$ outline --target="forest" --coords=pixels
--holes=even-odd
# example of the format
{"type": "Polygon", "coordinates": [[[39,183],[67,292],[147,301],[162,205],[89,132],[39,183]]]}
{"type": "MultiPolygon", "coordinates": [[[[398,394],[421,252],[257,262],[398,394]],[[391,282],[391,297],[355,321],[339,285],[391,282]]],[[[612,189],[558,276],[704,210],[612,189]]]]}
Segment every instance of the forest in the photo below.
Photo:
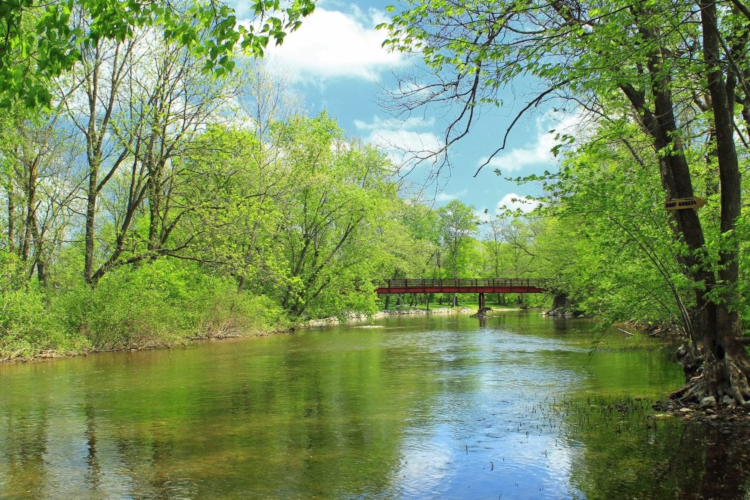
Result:
{"type": "MultiPolygon", "coordinates": [[[[114,3],[88,0],[40,8],[31,2],[2,12],[4,39],[1,68],[0,187],[0,360],[101,350],[173,345],[194,338],[286,330],[314,318],[376,312],[387,304],[372,292],[379,278],[528,277],[550,279],[550,292],[571,308],[610,322],[629,321],[668,327],[688,340],[690,370],[707,361],[712,373],[684,390],[699,397],[723,384],[740,405],[750,398],[744,334],[750,327],[750,227],[747,170],[750,123],[749,8],[740,2],[653,2],[640,7],[618,2],[555,2],[533,8],[512,2],[406,1],[382,29],[390,49],[420,54],[427,72],[393,100],[409,111],[449,103],[455,118],[446,131],[443,154],[472,129],[475,109],[501,106],[496,91],[519,75],[534,76],[541,90],[518,115],[553,100],[580,118],[580,134],[558,133],[558,171],[513,179],[539,187],[532,213],[484,214],[456,199],[441,207],[416,195],[386,152],[346,134],[329,113],[307,116],[298,95],[251,56],[262,56],[267,44],[283,40],[312,10],[315,2],[298,2],[285,10],[265,1],[255,4],[260,27],[237,28],[230,8],[187,3],[163,8],[151,3],[119,10],[114,3]],[[707,202],[699,209],[666,211],[665,201],[698,197],[707,202]]],[[[410,302],[443,301],[443,297],[411,297],[410,302]]]]}

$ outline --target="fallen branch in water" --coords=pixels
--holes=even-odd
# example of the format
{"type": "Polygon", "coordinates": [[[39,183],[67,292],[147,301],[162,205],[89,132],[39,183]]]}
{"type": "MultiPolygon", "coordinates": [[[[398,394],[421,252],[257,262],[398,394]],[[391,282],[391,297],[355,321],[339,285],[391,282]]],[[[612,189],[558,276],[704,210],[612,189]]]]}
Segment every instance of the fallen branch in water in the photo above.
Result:
{"type": "Polygon", "coordinates": [[[620,331],[632,337],[633,335],[634,337],[634,334],[625,330],[624,330],[620,328],[616,328],[620,331]]]}

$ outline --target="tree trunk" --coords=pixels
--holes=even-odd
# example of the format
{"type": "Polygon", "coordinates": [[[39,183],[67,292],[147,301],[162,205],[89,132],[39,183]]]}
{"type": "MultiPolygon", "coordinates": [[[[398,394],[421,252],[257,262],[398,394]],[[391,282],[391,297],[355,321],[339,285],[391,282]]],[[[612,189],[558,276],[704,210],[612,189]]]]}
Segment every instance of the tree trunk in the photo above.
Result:
{"type": "Polygon", "coordinates": [[[32,222],[32,233],[34,244],[34,249],[36,265],[37,275],[38,280],[43,284],[45,288],[49,286],[49,277],[47,271],[46,258],[44,254],[44,238],[39,229],[35,213],[32,222]]]}
{"type": "Polygon", "coordinates": [[[162,193],[162,166],[157,161],[152,158],[151,150],[154,146],[150,144],[146,159],[147,163],[148,179],[147,184],[149,211],[149,225],[148,248],[149,252],[155,252],[161,248],[162,231],[162,204],[163,200],[162,193]]]}
{"type": "Polygon", "coordinates": [[[15,202],[14,200],[15,196],[13,186],[13,182],[11,179],[8,186],[8,249],[12,254],[15,249],[15,202]]]}
{"type": "Polygon", "coordinates": [[[98,166],[90,165],[89,182],[87,196],[86,217],[85,221],[84,276],[85,282],[92,285],[94,249],[96,204],[98,193],[98,166]]]}
{"type": "Polygon", "coordinates": [[[149,227],[148,250],[152,252],[158,250],[159,246],[160,210],[160,194],[156,188],[155,189],[153,181],[151,184],[149,199],[149,227]]]}
{"type": "Polygon", "coordinates": [[[737,285],[739,274],[739,244],[734,233],[735,221],[741,216],[741,190],[739,164],[734,141],[732,81],[725,82],[723,75],[716,5],[714,0],[700,0],[704,59],[708,67],[707,80],[712,106],[721,192],[721,220],[722,246],[718,271],[719,296],[702,315],[711,315],[705,322],[701,321],[705,358],[701,375],[692,378],[675,396],[683,398],[698,399],[707,396],[719,397],[724,394],[731,396],[734,404],[750,408],[750,358],[740,339],[742,335],[740,318],[735,306],[738,302],[737,285]]]}
{"type": "Polygon", "coordinates": [[[555,293],[553,300],[552,309],[554,310],[564,308],[567,306],[568,302],[567,294],[561,292],[559,293],[555,293]]]}
{"type": "MultiPolygon", "coordinates": [[[[24,262],[28,262],[30,258],[33,238],[33,232],[36,221],[36,206],[37,202],[36,195],[37,186],[36,163],[32,162],[23,161],[26,175],[25,184],[26,204],[25,208],[24,235],[21,256],[24,262]]],[[[30,278],[34,271],[29,271],[30,278]]]]}

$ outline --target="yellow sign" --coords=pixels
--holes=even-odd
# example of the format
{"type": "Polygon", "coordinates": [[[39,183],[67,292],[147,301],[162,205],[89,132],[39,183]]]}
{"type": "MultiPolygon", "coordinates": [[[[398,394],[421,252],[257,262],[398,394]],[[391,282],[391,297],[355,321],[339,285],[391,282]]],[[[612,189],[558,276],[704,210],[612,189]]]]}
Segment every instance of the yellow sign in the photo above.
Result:
{"type": "Polygon", "coordinates": [[[691,198],[675,199],[665,202],[665,209],[669,211],[681,210],[686,209],[694,209],[696,210],[706,204],[706,201],[698,197],[693,197],[691,198]]]}

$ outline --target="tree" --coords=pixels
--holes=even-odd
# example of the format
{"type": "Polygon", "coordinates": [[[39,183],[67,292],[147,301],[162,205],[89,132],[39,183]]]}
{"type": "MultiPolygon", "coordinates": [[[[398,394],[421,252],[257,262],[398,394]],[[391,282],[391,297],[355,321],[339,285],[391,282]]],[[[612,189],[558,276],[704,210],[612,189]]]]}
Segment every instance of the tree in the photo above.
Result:
{"type": "Polygon", "coordinates": [[[258,293],[263,293],[276,282],[275,271],[278,267],[276,247],[272,236],[278,225],[279,210],[276,204],[284,191],[291,188],[284,171],[277,162],[267,162],[267,155],[259,154],[261,140],[253,130],[213,126],[192,141],[190,149],[181,161],[182,183],[181,204],[193,208],[185,218],[181,232],[194,237],[188,256],[215,267],[237,278],[237,290],[240,294],[248,287],[258,293]]]}
{"type": "MultiPolygon", "coordinates": [[[[390,211],[392,216],[381,221],[378,230],[384,251],[380,269],[373,276],[377,278],[385,278],[400,279],[431,276],[435,278],[440,277],[440,238],[438,220],[438,214],[425,205],[411,200],[396,198],[391,203],[390,211]]],[[[391,295],[385,294],[385,309],[389,306],[391,295]]],[[[398,303],[401,297],[396,297],[398,303]]]]}
{"type": "Polygon", "coordinates": [[[6,121],[0,142],[0,155],[3,159],[4,169],[1,177],[7,203],[7,249],[15,253],[26,266],[26,276],[31,279],[35,271],[39,281],[45,285],[49,284],[49,265],[56,251],[68,235],[81,188],[81,178],[75,167],[75,156],[81,153],[78,140],[58,125],[60,113],[42,113],[35,116],[24,109],[16,109],[4,117],[6,121]]]}
{"type": "MultiPolygon", "coordinates": [[[[192,237],[184,233],[178,242],[175,229],[194,205],[180,195],[183,187],[177,160],[185,151],[193,136],[210,121],[219,120],[218,109],[227,108],[229,100],[236,96],[236,83],[233,78],[216,79],[202,71],[202,63],[186,48],[174,43],[154,48],[151,43],[160,36],[156,30],[142,30],[123,42],[98,41],[94,46],[81,50],[81,63],[65,77],[58,80],[58,97],[67,114],[67,121],[86,141],[85,167],[87,174],[84,244],[84,280],[93,285],[107,272],[120,265],[163,255],[179,256],[191,243],[192,237]],[[139,234],[140,212],[145,208],[147,212],[146,234],[139,234]],[[103,237],[102,230],[105,226],[110,233],[103,237]]],[[[92,20],[80,19],[81,26],[89,26],[92,20]]]]}
{"type": "MultiPolygon", "coordinates": [[[[382,154],[355,141],[346,140],[334,120],[324,113],[312,119],[295,117],[282,125],[280,167],[294,188],[283,190],[275,203],[279,218],[270,238],[274,243],[274,249],[265,249],[269,259],[274,259],[281,305],[294,317],[310,314],[340,313],[345,304],[363,299],[367,295],[356,293],[356,280],[369,278],[380,266],[383,244],[379,236],[381,221],[388,213],[396,194],[396,185],[388,180],[391,164],[382,154]]],[[[363,281],[359,286],[366,290],[369,286],[363,281]]]]}
{"type": "MultiPolygon", "coordinates": [[[[100,41],[80,52],[81,63],[77,72],[58,82],[61,107],[66,110],[70,122],[86,140],[86,196],[84,247],[84,278],[88,284],[94,281],[95,266],[97,205],[104,189],[129,156],[129,145],[122,142],[110,127],[118,112],[118,98],[128,75],[134,68],[139,39],[129,38],[125,43],[100,41]]],[[[92,21],[85,19],[78,19],[82,26],[87,26],[92,21]]]]}
{"type": "Polygon", "coordinates": [[[489,249],[489,253],[491,257],[491,268],[493,277],[502,277],[503,273],[500,256],[501,256],[501,247],[503,242],[502,227],[502,219],[498,216],[490,219],[487,223],[488,230],[485,234],[485,239],[486,245],[489,249]]]}
{"type": "Polygon", "coordinates": [[[183,45],[204,61],[205,69],[220,76],[233,69],[235,64],[233,58],[235,48],[239,47],[254,56],[262,56],[269,42],[282,43],[287,33],[298,28],[303,18],[314,11],[315,0],[297,0],[290,5],[280,6],[279,0],[255,0],[250,7],[257,21],[248,27],[238,24],[234,9],[220,1],[199,1],[194,3],[135,1],[84,0],[46,3],[33,0],[9,0],[0,6],[0,106],[7,107],[18,98],[29,107],[49,105],[52,99],[48,86],[49,81],[72,69],[82,58],[82,50],[108,40],[118,43],[124,42],[140,29],[150,27],[159,27],[164,41],[169,45],[176,43],[183,45]],[[92,20],[85,28],[75,23],[76,15],[92,20]]]}
{"type": "Polygon", "coordinates": [[[576,309],[606,317],[612,321],[636,321],[679,326],[685,332],[690,325],[690,316],[686,304],[690,304],[693,291],[678,264],[678,257],[682,250],[682,244],[672,238],[668,212],[664,211],[658,171],[647,166],[656,157],[643,144],[647,139],[635,125],[601,124],[594,140],[575,149],[563,161],[558,172],[543,177],[546,195],[540,208],[535,212],[532,245],[518,239],[524,250],[535,257],[530,264],[534,274],[551,279],[547,288],[555,292],[556,307],[569,307],[572,302],[576,309]],[[643,161],[637,161],[623,141],[635,147],[643,161]]]}
{"type": "MultiPolygon", "coordinates": [[[[459,263],[461,259],[461,254],[466,251],[467,246],[477,233],[479,221],[473,206],[468,206],[457,200],[452,200],[445,206],[437,210],[443,245],[446,249],[450,264],[450,270],[454,279],[459,278],[459,263]]],[[[453,303],[457,305],[457,294],[454,294],[453,303]]]]}
{"type": "MultiPolygon", "coordinates": [[[[638,124],[655,155],[651,167],[658,170],[663,194],[667,199],[692,198],[696,170],[711,164],[720,199],[716,259],[712,259],[704,224],[695,210],[673,211],[670,223],[674,240],[686,245],[677,262],[683,274],[691,280],[694,292],[688,331],[694,356],[704,363],[701,375],[692,379],[676,396],[691,399],[728,394],[736,404],[750,407],[750,360],[743,344],[738,308],[739,246],[734,226],[741,214],[742,195],[736,138],[737,123],[749,119],[750,88],[745,84],[748,69],[746,24],[750,17],[750,10],[739,0],[720,6],[713,0],[661,2],[634,5],[621,2],[556,2],[534,5],[494,0],[470,2],[408,0],[409,8],[398,14],[390,25],[391,38],[387,43],[400,50],[419,50],[436,78],[431,82],[413,87],[404,97],[407,109],[445,101],[456,104],[459,112],[446,131],[446,148],[471,130],[479,105],[501,105],[496,92],[519,75],[535,78],[545,86],[522,110],[520,114],[555,96],[581,106],[600,121],[619,121],[638,124]]],[[[503,139],[495,154],[506,145],[503,139]]]]}

